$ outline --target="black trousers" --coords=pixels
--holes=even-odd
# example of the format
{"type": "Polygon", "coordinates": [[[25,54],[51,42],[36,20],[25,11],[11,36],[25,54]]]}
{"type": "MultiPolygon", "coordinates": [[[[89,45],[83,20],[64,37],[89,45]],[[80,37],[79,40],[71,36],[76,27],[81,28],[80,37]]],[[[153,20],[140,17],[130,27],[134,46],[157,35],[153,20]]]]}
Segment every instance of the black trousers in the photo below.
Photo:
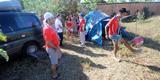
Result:
{"type": "Polygon", "coordinates": [[[60,40],[60,46],[62,46],[63,36],[63,31],[62,33],[58,33],[60,40]]]}

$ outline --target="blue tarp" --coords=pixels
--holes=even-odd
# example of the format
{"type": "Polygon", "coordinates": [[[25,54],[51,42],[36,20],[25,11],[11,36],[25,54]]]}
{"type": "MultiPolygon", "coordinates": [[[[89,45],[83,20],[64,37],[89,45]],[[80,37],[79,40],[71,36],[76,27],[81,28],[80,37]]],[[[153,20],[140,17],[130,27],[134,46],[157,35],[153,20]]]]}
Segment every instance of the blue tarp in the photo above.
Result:
{"type": "Polygon", "coordinates": [[[105,26],[108,22],[110,18],[108,15],[103,12],[99,11],[91,11],[85,16],[86,22],[86,31],[87,33],[86,38],[89,42],[90,41],[94,42],[101,46],[102,46],[102,41],[103,43],[102,39],[102,36],[104,36],[104,32],[105,26]]]}

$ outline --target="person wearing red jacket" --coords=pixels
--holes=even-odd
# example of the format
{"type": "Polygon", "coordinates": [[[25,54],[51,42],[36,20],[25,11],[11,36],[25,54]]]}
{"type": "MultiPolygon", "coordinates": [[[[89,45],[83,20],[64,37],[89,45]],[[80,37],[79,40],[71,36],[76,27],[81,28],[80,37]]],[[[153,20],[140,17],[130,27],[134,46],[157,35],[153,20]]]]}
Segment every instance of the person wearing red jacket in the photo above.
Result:
{"type": "Polygon", "coordinates": [[[124,38],[122,38],[119,32],[120,32],[121,25],[118,23],[120,23],[120,19],[125,16],[127,16],[128,12],[126,9],[127,8],[124,8],[120,9],[118,14],[111,19],[107,25],[108,26],[107,33],[107,37],[108,35],[111,40],[112,40],[114,47],[113,54],[114,52],[114,58],[115,60],[119,61],[121,60],[117,58],[117,52],[119,48],[118,43],[120,42],[124,43],[127,48],[132,51],[134,51],[134,50],[127,42],[124,38]]]}
{"type": "Polygon", "coordinates": [[[52,78],[55,79],[58,77],[57,74],[57,70],[56,70],[58,63],[58,59],[62,58],[61,57],[61,53],[60,44],[59,37],[56,31],[52,26],[53,25],[55,21],[55,17],[52,13],[48,12],[47,11],[44,15],[44,21],[45,23],[43,29],[43,36],[45,43],[45,47],[46,51],[48,54],[50,59],[51,65],[52,78]]]}

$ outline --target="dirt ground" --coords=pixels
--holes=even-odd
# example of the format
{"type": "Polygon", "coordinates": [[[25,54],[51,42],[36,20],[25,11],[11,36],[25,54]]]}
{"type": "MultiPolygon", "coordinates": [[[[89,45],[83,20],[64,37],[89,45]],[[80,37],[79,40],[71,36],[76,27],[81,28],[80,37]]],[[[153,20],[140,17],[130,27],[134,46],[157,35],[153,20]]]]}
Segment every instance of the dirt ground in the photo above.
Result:
{"type": "MultiPolygon", "coordinates": [[[[60,80],[160,80],[160,46],[159,48],[160,42],[157,40],[153,39],[149,37],[145,37],[146,43],[145,41],[144,46],[141,47],[142,51],[138,53],[132,53],[127,50],[123,49],[118,53],[121,54],[131,54],[127,56],[123,56],[122,61],[120,62],[115,61],[112,57],[112,47],[110,43],[106,43],[104,48],[103,46],[103,48],[96,45],[92,43],[88,43],[87,42],[86,47],[80,47],[77,40],[74,42],[65,41],[64,43],[64,47],[62,48],[63,54],[62,58],[60,62],[58,70],[58,74],[61,76],[57,79],[60,80]]],[[[49,61],[48,57],[44,51],[39,52],[39,54],[43,54],[44,55],[40,57],[42,58],[35,59],[30,57],[9,62],[8,64],[5,64],[0,67],[0,80],[51,80],[50,62],[49,61]]],[[[150,29],[148,28],[149,29],[144,29],[146,30],[150,29]]]]}

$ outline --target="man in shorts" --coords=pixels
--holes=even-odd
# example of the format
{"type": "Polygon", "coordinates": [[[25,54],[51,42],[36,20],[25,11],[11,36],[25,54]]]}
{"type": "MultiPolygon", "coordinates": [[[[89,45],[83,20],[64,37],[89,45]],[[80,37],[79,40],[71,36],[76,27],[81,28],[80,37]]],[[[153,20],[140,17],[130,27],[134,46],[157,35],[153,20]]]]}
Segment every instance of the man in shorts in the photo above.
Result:
{"type": "Polygon", "coordinates": [[[53,25],[55,21],[55,17],[52,13],[48,12],[47,11],[44,15],[44,20],[45,24],[43,28],[43,35],[45,42],[45,48],[48,54],[49,54],[50,62],[51,60],[51,65],[52,77],[53,79],[57,78],[56,67],[57,69],[58,60],[58,58],[59,60],[61,56],[59,55],[61,55],[61,51],[59,45],[60,45],[59,38],[57,32],[53,29],[52,25],[53,25]]]}
{"type": "Polygon", "coordinates": [[[122,38],[119,32],[120,32],[120,26],[122,26],[118,23],[120,23],[120,19],[125,16],[127,16],[128,12],[126,9],[127,8],[124,8],[120,9],[118,14],[111,19],[107,25],[108,27],[108,29],[104,29],[108,31],[106,31],[107,33],[107,37],[108,35],[111,40],[112,40],[114,47],[113,54],[114,52],[114,59],[118,61],[120,61],[119,57],[118,59],[117,56],[117,52],[119,48],[118,43],[120,42],[124,43],[124,44],[127,48],[133,52],[134,50],[127,42],[124,38],[122,38]]]}

